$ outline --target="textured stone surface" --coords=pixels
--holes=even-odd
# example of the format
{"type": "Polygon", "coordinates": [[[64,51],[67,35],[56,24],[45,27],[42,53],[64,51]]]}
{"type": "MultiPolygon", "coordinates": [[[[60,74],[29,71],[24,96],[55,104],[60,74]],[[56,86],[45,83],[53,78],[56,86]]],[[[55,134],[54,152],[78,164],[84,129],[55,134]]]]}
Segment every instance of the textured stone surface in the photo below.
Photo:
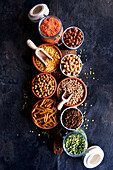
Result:
{"type": "MultiPolygon", "coordinates": [[[[48,139],[46,135],[42,134],[43,130],[37,129],[31,118],[30,113],[33,105],[38,99],[31,93],[31,87],[29,83],[38,72],[34,67],[32,63],[32,51],[26,45],[26,40],[29,38],[33,40],[38,46],[42,43],[37,30],[37,25],[30,22],[27,16],[30,9],[35,5],[39,3],[46,3],[50,10],[50,14],[58,16],[61,20],[65,29],[69,26],[75,25],[79,27],[83,30],[85,36],[85,40],[81,48],[86,50],[81,58],[84,64],[83,69],[80,76],[88,87],[87,106],[85,109],[81,105],[79,108],[83,111],[86,109],[86,117],[90,120],[88,123],[89,125],[87,130],[83,127],[88,137],[89,146],[96,145],[101,146],[105,153],[105,158],[101,165],[94,169],[99,170],[113,170],[113,154],[112,150],[113,146],[113,82],[113,0],[93,0],[89,1],[85,0],[47,0],[43,1],[37,0],[21,0],[17,1],[11,0],[5,0],[0,2],[0,24],[1,22],[0,30],[1,34],[0,35],[0,170],[79,170],[83,170],[87,169],[83,165],[81,158],[75,159],[69,157],[64,152],[58,156],[54,155],[52,148],[52,137],[48,139]],[[95,73],[95,75],[84,75],[85,72],[89,72],[90,66],[95,73]],[[24,110],[22,108],[26,101],[26,106],[24,110]],[[28,98],[24,98],[25,93],[27,94],[28,98]],[[96,121],[91,122],[92,118],[96,121]],[[85,53],[88,57],[84,57],[85,53]]],[[[49,134],[53,135],[52,129],[49,134]]],[[[66,48],[62,46],[62,50],[66,48]]]]}

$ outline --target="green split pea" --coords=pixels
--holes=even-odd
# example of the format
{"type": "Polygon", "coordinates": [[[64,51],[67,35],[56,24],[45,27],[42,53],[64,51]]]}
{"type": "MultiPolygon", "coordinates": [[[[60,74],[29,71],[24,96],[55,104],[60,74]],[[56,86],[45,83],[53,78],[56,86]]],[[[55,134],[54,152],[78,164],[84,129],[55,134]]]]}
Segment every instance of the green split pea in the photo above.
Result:
{"type": "Polygon", "coordinates": [[[85,151],[86,145],[84,137],[80,136],[82,135],[77,134],[74,134],[70,135],[66,138],[65,143],[65,147],[68,152],[73,155],[79,155],[85,151]]]}

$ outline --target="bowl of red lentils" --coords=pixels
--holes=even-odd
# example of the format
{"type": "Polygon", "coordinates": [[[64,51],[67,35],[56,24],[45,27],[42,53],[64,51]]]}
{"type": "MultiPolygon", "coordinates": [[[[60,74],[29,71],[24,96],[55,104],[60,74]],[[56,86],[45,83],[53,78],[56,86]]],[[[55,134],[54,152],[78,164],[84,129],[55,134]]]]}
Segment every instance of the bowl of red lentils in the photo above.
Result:
{"type": "Polygon", "coordinates": [[[64,98],[68,98],[72,93],[73,95],[70,100],[66,103],[64,105],[71,107],[76,107],[82,104],[85,100],[87,96],[87,88],[83,81],[80,79],[76,77],[69,77],[64,79],[58,84],[57,91],[57,96],[60,101],[61,99],[61,98],[64,92],[66,92],[64,98]]]}
{"type": "Polygon", "coordinates": [[[36,97],[41,98],[49,98],[55,93],[57,85],[55,78],[50,74],[45,73],[41,73],[39,74],[33,78],[31,86],[32,86],[32,91],[36,97]]]}
{"type": "Polygon", "coordinates": [[[71,77],[76,76],[81,72],[82,68],[82,63],[81,59],[77,56],[73,54],[68,54],[64,56],[61,60],[60,65],[60,69],[62,73],[66,76],[67,76],[71,77]]]}
{"type": "Polygon", "coordinates": [[[60,64],[60,61],[62,57],[62,54],[59,48],[52,44],[43,44],[37,47],[42,48],[54,59],[52,61],[50,58],[46,57],[44,60],[47,66],[46,68],[45,66],[35,55],[34,53],[32,59],[33,61],[33,63],[36,68],[37,69],[41,72],[48,73],[55,72],[53,71],[57,70],[60,64]]]}

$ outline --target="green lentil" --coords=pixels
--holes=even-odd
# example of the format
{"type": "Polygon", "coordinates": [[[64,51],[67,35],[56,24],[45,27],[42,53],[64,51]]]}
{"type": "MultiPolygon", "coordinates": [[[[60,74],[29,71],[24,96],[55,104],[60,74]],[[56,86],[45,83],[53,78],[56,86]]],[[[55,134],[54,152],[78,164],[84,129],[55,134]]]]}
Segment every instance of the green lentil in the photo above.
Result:
{"type": "Polygon", "coordinates": [[[78,134],[72,134],[68,136],[65,141],[65,147],[67,151],[71,154],[75,155],[79,155],[84,152],[84,151],[86,147],[85,139],[80,135],[78,134]]]}

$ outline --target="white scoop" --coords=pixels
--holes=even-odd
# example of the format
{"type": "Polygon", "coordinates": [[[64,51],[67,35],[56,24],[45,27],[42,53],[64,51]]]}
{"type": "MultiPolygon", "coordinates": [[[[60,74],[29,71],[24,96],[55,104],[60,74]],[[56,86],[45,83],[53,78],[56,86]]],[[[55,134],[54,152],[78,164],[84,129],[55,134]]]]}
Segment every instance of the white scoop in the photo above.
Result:
{"type": "Polygon", "coordinates": [[[62,96],[62,101],[58,104],[57,109],[60,110],[62,109],[63,105],[69,101],[73,95],[72,93],[66,100],[64,97],[64,96],[66,92],[67,91],[65,91],[62,96]]]}
{"type": "Polygon", "coordinates": [[[27,45],[34,50],[35,50],[35,54],[46,67],[47,67],[46,62],[42,59],[46,57],[47,57],[51,59],[52,61],[53,59],[44,49],[40,48],[37,47],[32,41],[28,39],[27,41],[27,45]]]}

